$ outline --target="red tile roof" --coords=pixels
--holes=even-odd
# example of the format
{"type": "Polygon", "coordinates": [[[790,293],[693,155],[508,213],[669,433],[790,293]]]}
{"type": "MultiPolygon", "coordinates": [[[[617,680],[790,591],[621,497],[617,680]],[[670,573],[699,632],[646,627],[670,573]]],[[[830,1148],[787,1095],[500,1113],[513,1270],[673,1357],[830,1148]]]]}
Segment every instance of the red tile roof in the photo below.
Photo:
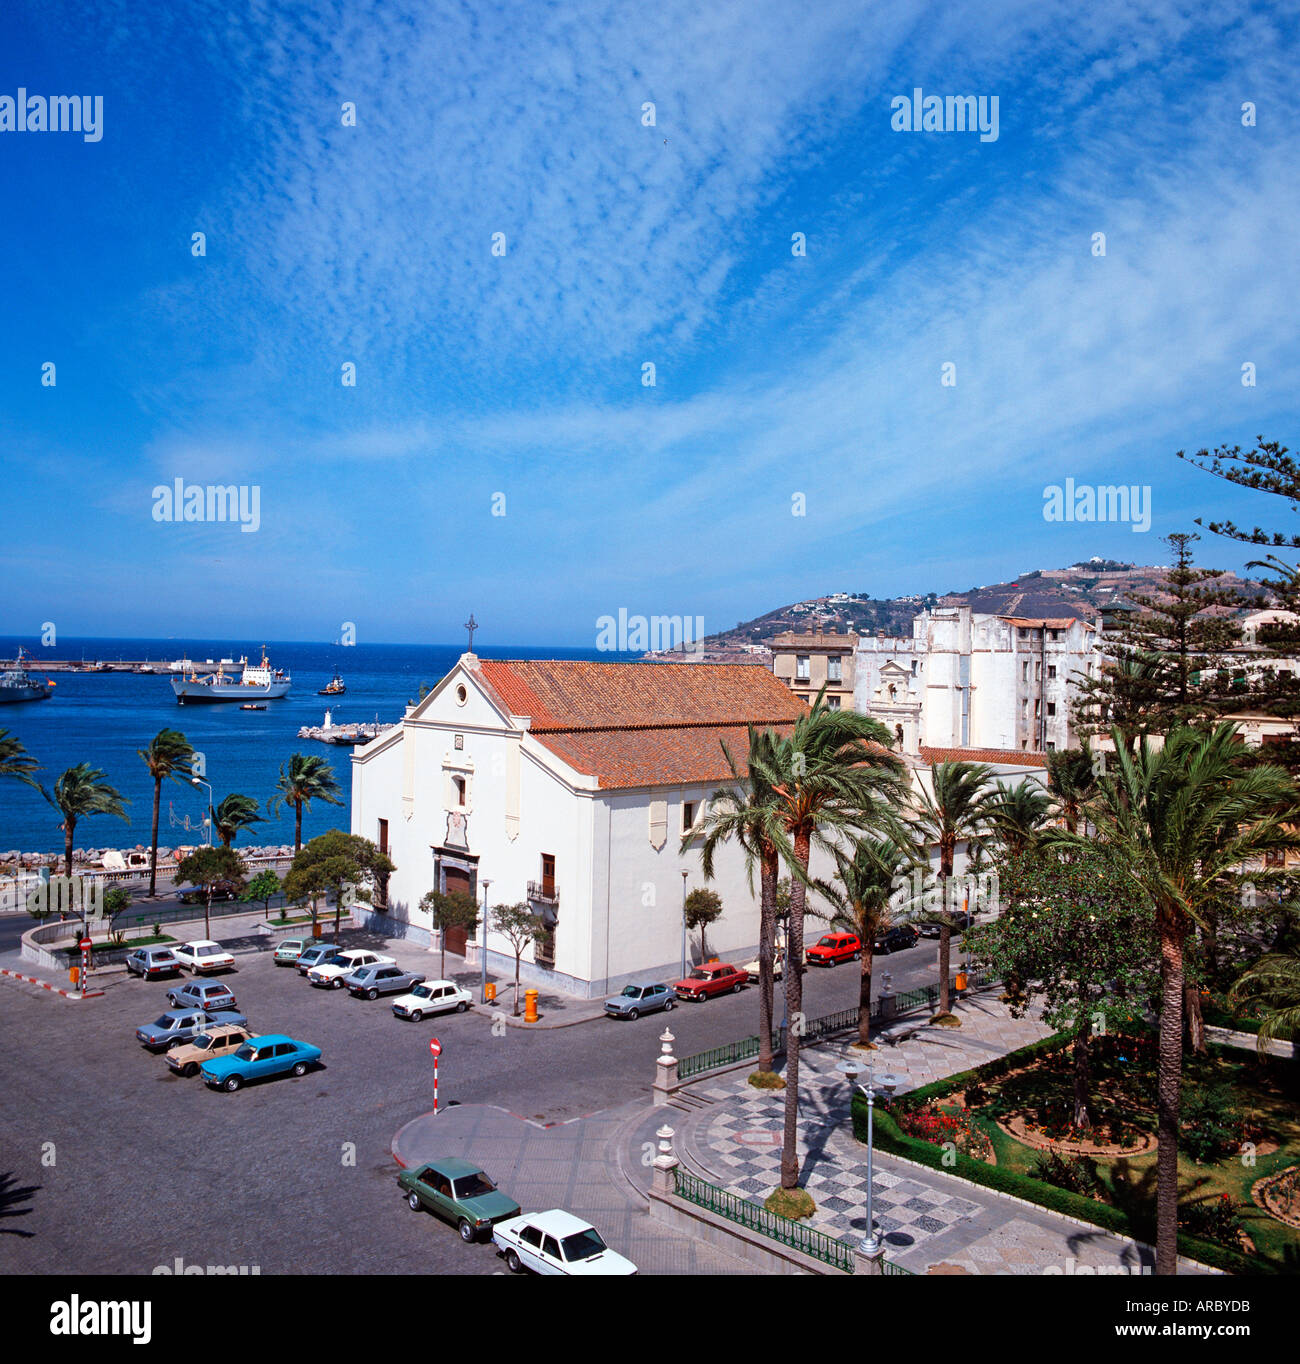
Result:
{"type": "Polygon", "coordinates": [[[1048,754],[1039,751],[974,748],[941,748],[922,745],[919,750],[921,758],[928,764],[962,761],[976,763],[1025,766],[1032,767],[1046,767],[1048,754]]]}
{"type": "Polygon", "coordinates": [[[596,778],[601,789],[725,781],[731,776],[721,746],[725,740],[743,776],[749,723],[786,732],[807,707],[764,667],[737,664],[603,663],[568,660],[480,660],[478,674],[504,710],[513,715],[531,717],[529,732],[573,769],[596,778]]]}

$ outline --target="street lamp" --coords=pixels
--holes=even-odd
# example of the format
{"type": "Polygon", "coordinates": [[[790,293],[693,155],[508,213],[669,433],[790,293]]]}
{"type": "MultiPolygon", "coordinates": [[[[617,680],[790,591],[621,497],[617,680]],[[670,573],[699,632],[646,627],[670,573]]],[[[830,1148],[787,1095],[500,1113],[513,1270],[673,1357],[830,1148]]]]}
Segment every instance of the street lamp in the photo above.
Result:
{"type": "Polygon", "coordinates": [[[205,821],[206,846],[212,847],[213,816],[212,788],[210,784],[193,775],[190,779],[191,784],[205,787],[208,793],[209,813],[205,821]]]}
{"type": "Polygon", "coordinates": [[[685,979],[687,972],[687,958],[686,905],[688,870],[684,869],[681,871],[682,883],[681,925],[681,968],[680,979],[685,979]]]}
{"type": "Polygon", "coordinates": [[[890,1074],[874,1077],[871,1067],[866,1067],[867,1081],[864,1086],[853,1083],[864,1070],[862,1063],[852,1058],[847,1058],[837,1064],[836,1069],[850,1081],[851,1093],[855,1090],[867,1099],[868,1109],[867,1154],[866,1231],[859,1250],[863,1254],[873,1258],[879,1256],[883,1247],[877,1232],[874,1216],[873,1162],[874,1104],[877,1088],[887,1096],[892,1095],[899,1082],[897,1076],[890,1074]]]}
{"type": "Polygon", "coordinates": [[[481,951],[481,1002],[486,1002],[487,994],[487,954],[488,916],[488,889],[491,883],[491,879],[481,879],[484,891],[483,914],[483,929],[481,951]]]}

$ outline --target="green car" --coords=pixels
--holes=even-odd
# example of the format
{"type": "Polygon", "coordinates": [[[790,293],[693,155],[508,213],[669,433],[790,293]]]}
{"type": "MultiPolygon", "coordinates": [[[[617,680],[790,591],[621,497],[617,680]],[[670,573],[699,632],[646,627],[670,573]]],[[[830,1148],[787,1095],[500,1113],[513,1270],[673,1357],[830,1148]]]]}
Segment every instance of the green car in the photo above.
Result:
{"type": "Polygon", "coordinates": [[[310,940],[295,938],[287,938],[280,941],[276,949],[273,959],[276,966],[295,965],[310,940]]]}
{"type": "Polygon", "coordinates": [[[472,1163],[459,1158],[445,1157],[401,1173],[397,1178],[398,1185],[407,1193],[407,1204],[414,1212],[426,1209],[456,1224],[463,1242],[473,1242],[498,1222],[520,1215],[520,1206],[498,1190],[491,1179],[472,1163]]]}

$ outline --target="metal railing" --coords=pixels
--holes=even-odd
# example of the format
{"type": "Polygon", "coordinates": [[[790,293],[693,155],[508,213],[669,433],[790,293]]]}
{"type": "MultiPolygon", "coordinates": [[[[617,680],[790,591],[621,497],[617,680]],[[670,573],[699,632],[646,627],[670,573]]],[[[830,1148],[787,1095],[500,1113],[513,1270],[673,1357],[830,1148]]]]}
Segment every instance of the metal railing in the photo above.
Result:
{"type": "Polygon", "coordinates": [[[913,1275],[917,1272],[908,1269],[894,1262],[887,1260],[882,1257],[880,1262],[881,1266],[881,1270],[884,1275],[913,1275]]]}
{"type": "Polygon", "coordinates": [[[842,1271],[851,1273],[854,1267],[854,1251],[850,1245],[825,1233],[770,1212],[758,1205],[709,1183],[678,1166],[674,1170],[675,1193],[685,1200],[842,1271]]]}
{"type": "Polygon", "coordinates": [[[677,1073],[680,1080],[711,1070],[728,1066],[759,1055],[759,1039],[756,1034],[736,1042],[713,1048],[678,1060],[677,1073]]]}

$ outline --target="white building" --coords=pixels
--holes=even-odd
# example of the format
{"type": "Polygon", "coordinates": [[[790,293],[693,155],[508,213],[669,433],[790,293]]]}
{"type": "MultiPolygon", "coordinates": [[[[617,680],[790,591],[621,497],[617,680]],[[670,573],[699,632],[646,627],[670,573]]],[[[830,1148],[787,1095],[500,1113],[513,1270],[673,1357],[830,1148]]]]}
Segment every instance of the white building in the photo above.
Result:
{"type": "MultiPolygon", "coordinates": [[[[598,998],[635,979],[677,980],[681,969],[683,876],[688,890],[704,884],[697,849],[680,852],[680,839],[728,776],[723,741],[744,773],[748,723],[785,730],[807,708],[765,668],[737,665],[481,660],[467,653],[444,679],[394,727],[353,753],[352,829],[385,847],[397,867],[387,886],[385,929],[430,944],[436,935],[418,902],[430,889],[463,890],[494,905],[525,902],[555,931],[550,954],[528,948],[522,974],[531,982],[598,998]]],[[[738,848],[722,848],[711,887],[721,895],[724,915],[706,931],[710,954],[744,962],[758,947],[758,908],[738,848]]],[[[486,939],[492,972],[513,978],[513,948],[494,932],[486,939]]],[[[449,951],[465,951],[465,965],[478,965],[478,945],[448,937],[449,951]]]]}
{"type": "Polygon", "coordinates": [[[1040,753],[1075,746],[1078,741],[1069,714],[1079,675],[1097,676],[1100,660],[1095,627],[1076,617],[1034,618],[973,613],[968,606],[935,608],[914,618],[912,638],[863,637],[858,644],[854,709],[878,718],[892,730],[903,753],[917,755],[924,748],[955,750],[981,749],[1005,753],[1040,753]]]}

